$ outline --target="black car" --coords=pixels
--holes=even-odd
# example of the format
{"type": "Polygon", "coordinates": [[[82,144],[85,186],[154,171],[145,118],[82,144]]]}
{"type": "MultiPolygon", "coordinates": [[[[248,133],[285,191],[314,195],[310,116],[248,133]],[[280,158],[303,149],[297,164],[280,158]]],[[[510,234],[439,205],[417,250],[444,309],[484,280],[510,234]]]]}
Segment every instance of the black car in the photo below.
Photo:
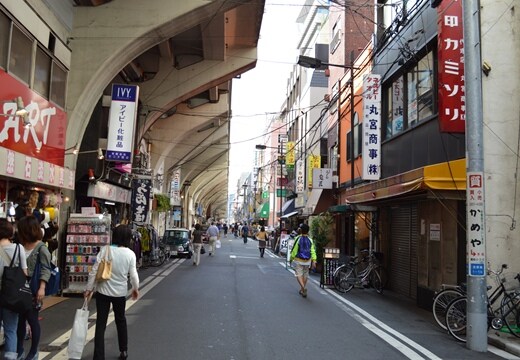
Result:
{"type": "Polygon", "coordinates": [[[190,240],[189,238],[190,232],[188,229],[178,228],[173,229],[167,229],[164,234],[163,239],[166,254],[170,256],[177,256],[181,257],[183,256],[189,259],[193,254],[192,250],[190,246],[190,240]]]}

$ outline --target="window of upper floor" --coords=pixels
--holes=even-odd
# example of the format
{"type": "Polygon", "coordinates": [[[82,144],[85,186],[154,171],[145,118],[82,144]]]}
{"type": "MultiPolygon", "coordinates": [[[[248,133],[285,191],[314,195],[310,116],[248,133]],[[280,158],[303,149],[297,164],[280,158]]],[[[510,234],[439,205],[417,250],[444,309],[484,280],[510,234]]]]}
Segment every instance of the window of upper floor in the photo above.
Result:
{"type": "Polygon", "coordinates": [[[384,139],[389,139],[410,128],[411,128],[435,115],[437,110],[436,107],[435,96],[437,87],[435,83],[436,73],[434,50],[429,51],[415,63],[383,85],[383,121],[384,139]]]}
{"type": "Polygon", "coordinates": [[[55,41],[53,34],[49,40],[49,45],[50,49],[45,48],[34,38],[5,14],[0,11],[0,68],[18,79],[43,97],[53,102],[64,109],[65,105],[66,88],[68,72],[53,55],[52,52],[55,41]]]}

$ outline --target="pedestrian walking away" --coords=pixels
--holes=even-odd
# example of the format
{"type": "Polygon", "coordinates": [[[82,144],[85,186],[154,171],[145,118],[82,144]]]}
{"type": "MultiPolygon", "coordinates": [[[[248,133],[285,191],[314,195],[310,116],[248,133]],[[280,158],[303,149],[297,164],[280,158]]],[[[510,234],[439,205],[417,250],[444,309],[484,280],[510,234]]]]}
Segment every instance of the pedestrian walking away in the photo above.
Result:
{"type": "Polygon", "coordinates": [[[213,221],[209,227],[208,226],[207,232],[206,232],[209,239],[209,256],[211,256],[215,253],[216,247],[216,242],[220,235],[220,232],[218,228],[213,221]]]}
{"type": "Polygon", "coordinates": [[[244,224],[241,230],[244,244],[246,244],[248,240],[248,237],[249,229],[247,225],[248,224],[244,224]]]}
{"type": "Polygon", "coordinates": [[[203,232],[200,230],[201,228],[200,224],[196,224],[194,229],[192,233],[191,239],[193,250],[193,265],[198,266],[200,262],[200,259],[201,249],[203,245],[203,241],[202,238],[203,232]]]}
{"type": "Polygon", "coordinates": [[[112,259],[112,274],[108,280],[96,281],[96,276],[99,264],[105,255],[106,248],[98,253],[96,261],[89,274],[87,287],[84,293],[85,298],[90,297],[95,286],[96,290],[96,307],[97,311],[94,344],[94,360],[105,360],[105,354],[104,338],[110,306],[112,304],[117,332],[120,353],[119,360],[127,359],[128,355],[128,340],[127,325],[125,313],[126,301],[126,296],[128,288],[128,276],[130,276],[130,283],[132,286],[132,299],[135,300],[139,297],[139,280],[136,267],[136,257],[134,252],[129,247],[132,234],[131,228],[126,225],[119,225],[113,230],[112,243],[110,247],[112,259]]]}
{"type": "Polygon", "coordinates": [[[300,286],[299,294],[303,297],[307,297],[307,290],[306,286],[309,274],[310,267],[315,268],[317,259],[315,245],[312,239],[308,236],[309,228],[308,224],[301,224],[301,234],[296,237],[289,259],[295,263],[295,275],[300,286]]]}
{"type": "Polygon", "coordinates": [[[265,231],[265,227],[263,226],[261,226],[260,231],[256,234],[256,238],[258,241],[258,245],[260,253],[260,257],[264,258],[264,254],[266,246],[267,234],[265,231]]]}
{"type": "MultiPolygon", "coordinates": [[[[0,321],[3,327],[4,333],[4,359],[13,360],[17,359],[17,335],[18,313],[15,312],[4,307],[0,307],[0,321]]],[[[15,256],[13,265],[21,267],[27,276],[27,267],[25,249],[19,244],[13,244],[12,239],[14,235],[14,229],[11,223],[4,219],[0,219],[0,245],[2,249],[0,250],[6,254],[8,259],[12,259],[16,251],[20,256],[15,256]],[[19,258],[21,262],[17,262],[19,258]],[[16,250],[18,246],[18,252],[16,250]]],[[[11,262],[10,260],[7,264],[2,255],[0,258],[0,279],[2,278],[4,269],[5,266],[9,266],[11,262]]]]}
{"type": "Polygon", "coordinates": [[[27,257],[27,272],[29,277],[32,277],[35,269],[37,260],[41,263],[40,283],[37,291],[33,296],[33,308],[24,314],[20,314],[18,318],[17,335],[17,349],[18,359],[34,360],[38,360],[38,348],[41,335],[41,329],[39,319],[39,313],[45,293],[46,285],[51,276],[50,268],[51,256],[50,252],[42,241],[43,233],[40,223],[34,216],[27,216],[22,218],[18,222],[17,229],[18,239],[23,246],[27,257]],[[24,354],[24,341],[27,329],[26,322],[28,323],[31,331],[31,347],[26,357],[24,354]]]}

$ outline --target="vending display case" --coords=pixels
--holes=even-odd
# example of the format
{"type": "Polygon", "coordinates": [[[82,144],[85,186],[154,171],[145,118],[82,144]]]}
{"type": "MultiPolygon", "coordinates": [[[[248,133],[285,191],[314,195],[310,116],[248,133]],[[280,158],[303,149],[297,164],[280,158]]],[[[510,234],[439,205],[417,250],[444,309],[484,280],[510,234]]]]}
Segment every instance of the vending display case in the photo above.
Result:
{"type": "Polygon", "coordinates": [[[63,293],[81,293],[85,290],[88,279],[88,275],[102,246],[107,245],[111,243],[110,230],[111,220],[110,215],[99,215],[99,214],[88,216],[81,214],[71,214],[67,224],[65,271],[65,281],[63,293]]]}

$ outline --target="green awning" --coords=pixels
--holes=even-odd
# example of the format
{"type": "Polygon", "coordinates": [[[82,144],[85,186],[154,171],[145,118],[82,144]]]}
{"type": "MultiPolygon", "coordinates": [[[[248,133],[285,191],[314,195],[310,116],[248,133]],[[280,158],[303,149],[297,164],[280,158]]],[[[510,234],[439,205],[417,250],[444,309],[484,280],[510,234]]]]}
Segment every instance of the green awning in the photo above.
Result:
{"type": "Polygon", "coordinates": [[[337,205],[329,207],[328,212],[335,213],[344,213],[350,210],[352,210],[351,209],[350,205],[337,205]]]}
{"type": "Polygon", "coordinates": [[[270,211],[270,207],[269,202],[267,202],[262,205],[259,217],[262,218],[269,218],[270,211]]]}

